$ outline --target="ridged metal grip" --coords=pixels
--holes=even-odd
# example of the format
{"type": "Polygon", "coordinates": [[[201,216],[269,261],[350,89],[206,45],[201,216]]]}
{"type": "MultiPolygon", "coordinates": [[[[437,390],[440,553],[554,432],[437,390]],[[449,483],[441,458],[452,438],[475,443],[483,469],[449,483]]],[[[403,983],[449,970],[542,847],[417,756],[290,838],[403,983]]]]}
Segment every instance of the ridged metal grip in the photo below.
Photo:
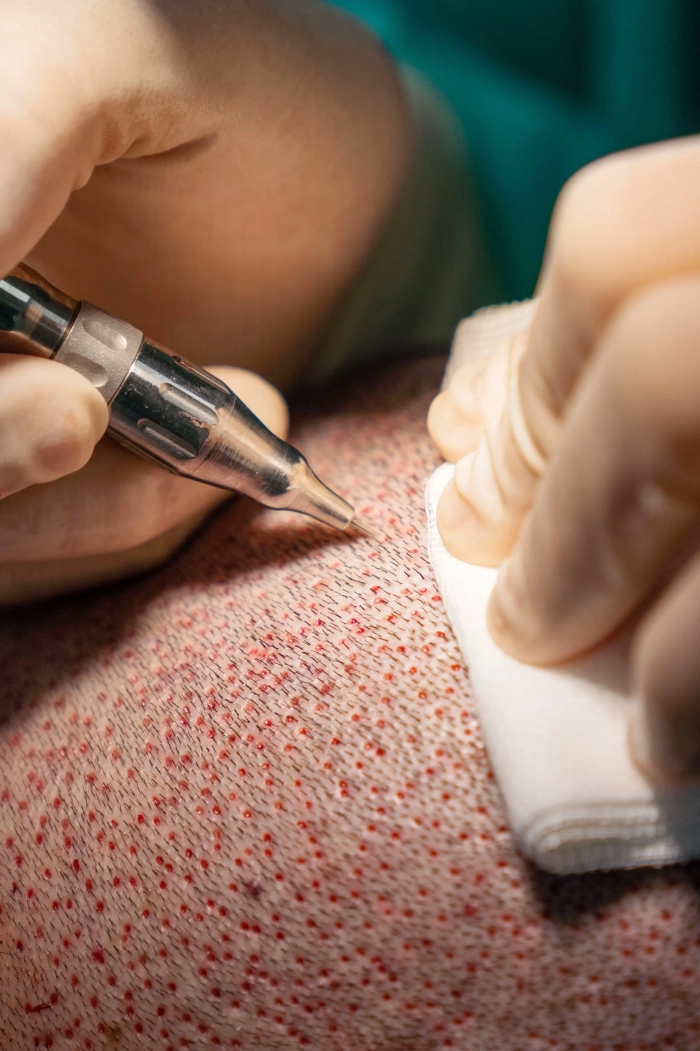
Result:
{"type": "Polygon", "coordinates": [[[353,507],[318,480],[301,453],[271,433],[225,384],[204,370],[143,339],[141,331],[85,302],[79,303],[60,292],[28,267],[20,266],[0,282],[0,333],[4,333],[3,350],[52,358],[84,376],[101,394],[110,408],[109,433],[128,448],[179,475],[228,490],[244,493],[267,506],[301,511],[341,530],[353,523],[353,507]]]}
{"type": "Polygon", "coordinates": [[[353,518],[353,508],[319,481],[300,452],[274,435],[223,382],[197,366],[144,341],[133,365],[111,404],[110,432],[125,445],[176,473],[213,486],[244,493],[269,507],[293,509],[310,514],[337,528],[346,529],[353,518]]]}
{"type": "Polygon", "coordinates": [[[88,303],[83,301],[61,345],[55,354],[54,359],[81,374],[98,390],[109,405],[126,378],[135,360],[143,342],[142,333],[132,326],[111,316],[88,303]]]}

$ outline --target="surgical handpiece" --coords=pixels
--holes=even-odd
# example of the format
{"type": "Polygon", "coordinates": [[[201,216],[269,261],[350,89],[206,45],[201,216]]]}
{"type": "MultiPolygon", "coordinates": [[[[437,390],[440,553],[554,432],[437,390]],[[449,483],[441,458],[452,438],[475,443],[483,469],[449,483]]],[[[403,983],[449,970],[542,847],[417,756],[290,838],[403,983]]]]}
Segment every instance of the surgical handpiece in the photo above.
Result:
{"type": "Polygon", "coordinates": [[[90,381],[104,398],[110,410],[109,433],[124,446],[175,473],[223,489],[240,492],[269,507],[302,512],[338,529],[363,528],[355,519],[353,507],[319,480],[301,453],[274,435],[223,382],[199,367],[145,339],[141,331],[86,302],[78,302],[60,292],[32,269],[21,264],[0,281],[0,350],[50,358],[77,371],[90,381]]]}

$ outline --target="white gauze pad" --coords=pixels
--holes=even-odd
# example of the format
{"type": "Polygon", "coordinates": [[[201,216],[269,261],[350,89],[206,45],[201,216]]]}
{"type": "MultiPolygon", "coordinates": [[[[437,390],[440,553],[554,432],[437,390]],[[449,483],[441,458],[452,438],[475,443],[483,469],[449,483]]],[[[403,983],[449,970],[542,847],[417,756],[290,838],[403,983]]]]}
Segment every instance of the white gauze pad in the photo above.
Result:
{"type": "MultiPolygon", "coordinates": [[[[426,491],[431,561],[445,606],[470,674],[481,729],[516,841],[525,855],[547,871],[564,873],[665,864],[700,857],[700,787],[655,787],[631,761],[628,743],[630,711],[635,701],[629,690],[629,634],[611,641],[587,657],[557,668],[537,668],[519,663],[498,649],[487,631],[485,611],[498,571],[462,563],[447,552],[438,533],[435,514],[439,497],[454,468],[445,463],[430,478],[426,491]]],[[[459,365],[469,360],[469,325],[473,323],[479,334],[477,357],[488,351],[484,333],[492,317],[499,342],[513,325],[495,309],[462,323],[458,335],[459,365]]],[[[527,308],[507,308],[512,317],[529,320],[527,308]]]]}

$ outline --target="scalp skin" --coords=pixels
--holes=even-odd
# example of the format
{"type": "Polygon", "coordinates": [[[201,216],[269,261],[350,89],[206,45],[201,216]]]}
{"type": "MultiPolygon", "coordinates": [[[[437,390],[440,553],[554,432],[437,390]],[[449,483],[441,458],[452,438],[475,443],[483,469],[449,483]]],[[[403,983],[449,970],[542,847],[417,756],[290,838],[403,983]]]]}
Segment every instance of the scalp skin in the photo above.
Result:
{"type": "Polygon", "coordinates": [[[423,1051],[451,1047],[461,1051],[692,1050],[700,1043],[698,866],[567,879],[538,875],[517,855],[477,729],[468,679],[425,558],[423,484],[438,460],[424,427],[425,412],[439,384],[443,360],[429,357],[343,384],[300,416],[292,436],[322,476],[350,497],[384,541],[348,540],[293,516],[276,516],[241,502],[227,506],[175,560],[155,575],[96,594],[5,616],[0,644],[5,722],[0,731],[0,1045],[4,1051],[41,1048],[136,1051],[210,1048],[423,1051]]]}

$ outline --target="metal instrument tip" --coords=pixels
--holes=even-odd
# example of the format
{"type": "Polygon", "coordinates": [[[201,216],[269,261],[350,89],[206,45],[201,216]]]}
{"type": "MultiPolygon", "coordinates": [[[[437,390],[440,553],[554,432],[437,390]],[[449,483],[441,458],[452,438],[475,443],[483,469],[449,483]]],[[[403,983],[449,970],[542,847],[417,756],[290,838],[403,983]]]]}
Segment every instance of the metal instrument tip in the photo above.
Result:
{"type": "Polygon", "coordinates": [[[353,531],[378,542],[380,539],[379,535],[370,527],[356,517],[353,517],[347,528],[348,531],[353,531]]]}

